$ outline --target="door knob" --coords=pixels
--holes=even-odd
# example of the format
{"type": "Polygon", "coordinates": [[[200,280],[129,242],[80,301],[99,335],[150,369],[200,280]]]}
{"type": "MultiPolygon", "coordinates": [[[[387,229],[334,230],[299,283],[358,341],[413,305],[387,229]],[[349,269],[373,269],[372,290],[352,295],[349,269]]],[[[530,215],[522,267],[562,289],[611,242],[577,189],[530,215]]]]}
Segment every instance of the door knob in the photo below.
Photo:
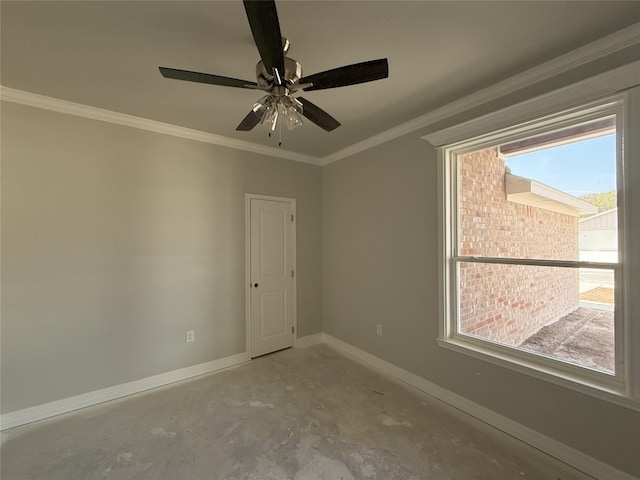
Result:
{"type": "Polygon", "coordinates": [[[256,282],[253,286],[255,287],[253,288],[256,288],[260,285],[257,283],[256,282]]]}

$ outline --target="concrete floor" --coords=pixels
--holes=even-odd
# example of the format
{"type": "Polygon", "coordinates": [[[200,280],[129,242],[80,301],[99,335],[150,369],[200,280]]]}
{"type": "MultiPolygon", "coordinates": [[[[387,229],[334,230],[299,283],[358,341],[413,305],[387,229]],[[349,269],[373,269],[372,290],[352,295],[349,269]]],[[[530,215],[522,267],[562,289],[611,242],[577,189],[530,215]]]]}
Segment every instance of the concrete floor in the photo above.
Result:
{"type": "Polygon", "coordinates": [[[408,387],[390,380],[322,345],[303,349],[290,349],[265,356],[237,368],[206,376],[4,432],[0,475],[3,480],[157,479],[178,480],[282,480],[412,479],[416,480],[517,479],[571,480],[591,478],[408,387]]]}

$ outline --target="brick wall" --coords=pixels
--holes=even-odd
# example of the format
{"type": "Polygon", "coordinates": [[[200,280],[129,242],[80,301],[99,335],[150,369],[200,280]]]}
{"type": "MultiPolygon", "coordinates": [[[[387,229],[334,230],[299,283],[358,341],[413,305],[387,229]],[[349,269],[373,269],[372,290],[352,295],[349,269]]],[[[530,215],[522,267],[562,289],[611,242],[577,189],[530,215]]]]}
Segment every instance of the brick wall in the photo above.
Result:
{"type": "MultiPolygon", "coordinates": [[[[578,218],[572,216],[506,201],[504,184],[505,162],[496,147],[461,156],[459,164],[460,251],[461,255],[577,260],[579,255],[578,244],[578,218]]],[[[462,263],[460,267],[460,331],[511,345],[518,345],[543,326],[553,322],[578,307],[579,297],[578,270],[568,268],[462,263]]]]}

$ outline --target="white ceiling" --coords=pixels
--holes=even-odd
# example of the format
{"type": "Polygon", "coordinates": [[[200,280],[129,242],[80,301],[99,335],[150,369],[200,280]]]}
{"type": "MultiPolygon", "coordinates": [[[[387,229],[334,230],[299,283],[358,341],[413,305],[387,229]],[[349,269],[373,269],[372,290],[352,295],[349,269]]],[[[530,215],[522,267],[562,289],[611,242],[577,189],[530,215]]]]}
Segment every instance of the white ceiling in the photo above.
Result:
{"type": "MultiPolygon", "coordinates": [[[[288,55],[301,63],[306,75],[352,63],[387,57],[390,71],[389,79],[343,88],[304,93],[304,96],[337,118],[343,125],[329,134],[308,121],[302,128],[283,132],[283,149],[316,157],[324,157],[415,118],[452,101],[640,21],[640,1],[563,2],[405,1],[277,1],[282,33],[293,43],[288,55]]],[[[4,86],[273,147],[276,141],[267,137],[266,127],[260,125],[251,132],[235,132],[235,128],[262,93],[256,91],[163,79],[157,69],[158,65],[251,80],[255,80],[255,64],[259,59],[241,1],[138,1],[28,2],[1,1],[1,59],[0,82],[4,86]]]]}

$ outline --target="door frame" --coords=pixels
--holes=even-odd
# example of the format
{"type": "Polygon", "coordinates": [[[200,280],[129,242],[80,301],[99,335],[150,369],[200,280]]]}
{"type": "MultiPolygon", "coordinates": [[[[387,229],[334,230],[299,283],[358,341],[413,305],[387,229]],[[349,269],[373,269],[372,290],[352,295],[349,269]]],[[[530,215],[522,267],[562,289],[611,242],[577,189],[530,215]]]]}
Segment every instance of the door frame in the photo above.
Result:
{"type": "Polygon", "coordinates": [[[296,227],[297,223],[296,198],[269,196],[265,195],[245,193],[245,313],[246,335],[246,351],[252,359],[251,324],[251,199],[274,201],[286,203],[290,204],[293,217],[292,242],[292,264],[294,272],[292,286],[293,292],[293,313],[292,324],[294,329],[292,347],[296,346],[298,332],[297,319],[297,280],[296,227]]]}

